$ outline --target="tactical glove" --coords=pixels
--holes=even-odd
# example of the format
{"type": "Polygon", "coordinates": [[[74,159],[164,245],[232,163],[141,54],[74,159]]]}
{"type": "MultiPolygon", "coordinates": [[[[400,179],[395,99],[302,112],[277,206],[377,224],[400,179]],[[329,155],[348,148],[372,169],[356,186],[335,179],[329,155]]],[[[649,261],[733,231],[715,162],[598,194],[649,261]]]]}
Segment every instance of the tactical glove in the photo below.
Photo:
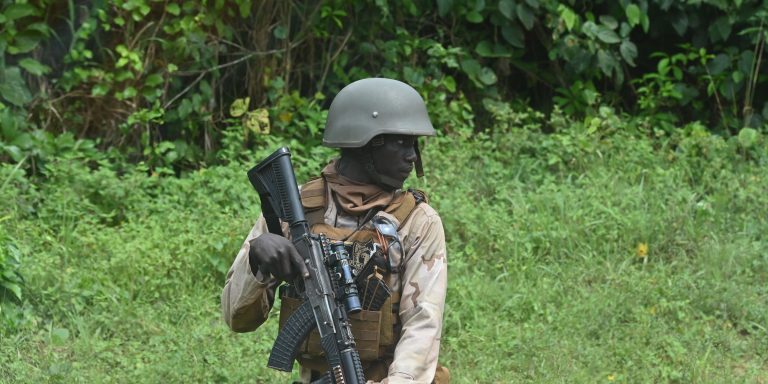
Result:
{"type": "Polygon", "coordinates": [[[309,275],[302,258],[292,243],[284,237],[270,233],[265,233],[254,239],[250,240],[249,261],[252,273],[256,275],[257,271],[261,271],[261,275],[266,279],[271,275],[282,281],[292,281],[300,274],[306,279],[309,275]]]}

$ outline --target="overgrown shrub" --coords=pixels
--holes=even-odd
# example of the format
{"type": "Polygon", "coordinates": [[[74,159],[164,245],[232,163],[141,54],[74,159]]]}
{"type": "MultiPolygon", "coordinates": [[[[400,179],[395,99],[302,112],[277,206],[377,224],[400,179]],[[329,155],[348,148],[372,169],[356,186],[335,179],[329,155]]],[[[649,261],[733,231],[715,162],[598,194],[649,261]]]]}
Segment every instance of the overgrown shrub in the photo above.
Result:
{"type": "Polygon", "coordinates": [[[600,105],[646,116],[664,131],[696,120],[718,133],[738,134],[743,126],[762,130],[767,116],[763,52],[766,36],[764,3],[758,0],[732,2],[606,1],[583,2],[544,0],[467,1],[433,0],[282,2],[226,1],[165,3],[149,0],[124,0],[102,3],[41,1],[35,3],[4,1],[0,11],[5,27],[0,34],[4,60],[0,63],[3,160],[15,162],[48,154],[51,140],[36,132],[71,133],[75,139],[91,138],[99,148],[116,147],[131,160],[144,160],[151,169],[173,166],[176,172],[224,160],[265,144],[265,128],[313,148],[323,124],[323,111],[341,87],[364,76],[389,76],[407,81],[422,92],[441,133],[482,131],[494,127],[488,101],[517,101],[549,114],[556,106],[568,115],[595,116],[600,105]],[[241,113],[234,117],[231,107],[239,102],[241,113]]]}

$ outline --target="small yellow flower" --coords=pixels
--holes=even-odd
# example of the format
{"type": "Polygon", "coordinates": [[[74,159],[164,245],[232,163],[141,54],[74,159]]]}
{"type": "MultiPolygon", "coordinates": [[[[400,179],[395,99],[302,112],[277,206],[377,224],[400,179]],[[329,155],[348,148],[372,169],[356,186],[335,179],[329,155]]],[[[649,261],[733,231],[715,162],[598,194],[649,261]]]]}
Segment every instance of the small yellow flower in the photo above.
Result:
{"type": "Polygon", "coordinates": [[[648,243],[644,243],[640,242],[642,243],[638,243],[636,250],[637,257],[644,259],[647,257],[648,253],[648,243]]]}
{"type": "Polygon", "coordinates": [[[648,310],[648,312],[652,315],[656,315],[657,311],[656,306],[651,306],[648,310]]]}
{"type": "Polygon", "coordinates": [[[607,376],[607,380],[610,382],[616,381],[615,380],[615,375],[611,374],[607,376]]]}

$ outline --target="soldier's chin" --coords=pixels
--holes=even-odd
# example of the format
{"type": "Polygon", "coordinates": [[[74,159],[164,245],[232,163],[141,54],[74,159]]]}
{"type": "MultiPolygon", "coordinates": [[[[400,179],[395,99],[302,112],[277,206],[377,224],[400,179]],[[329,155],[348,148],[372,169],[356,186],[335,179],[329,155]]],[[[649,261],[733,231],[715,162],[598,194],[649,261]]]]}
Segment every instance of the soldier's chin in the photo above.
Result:
{"type": "Polygon", "coordinates": [[[387,190],[395,190],[403,188],[405,178],[396,178],[381,176],[378,184],[382,187],[387,190]]]}

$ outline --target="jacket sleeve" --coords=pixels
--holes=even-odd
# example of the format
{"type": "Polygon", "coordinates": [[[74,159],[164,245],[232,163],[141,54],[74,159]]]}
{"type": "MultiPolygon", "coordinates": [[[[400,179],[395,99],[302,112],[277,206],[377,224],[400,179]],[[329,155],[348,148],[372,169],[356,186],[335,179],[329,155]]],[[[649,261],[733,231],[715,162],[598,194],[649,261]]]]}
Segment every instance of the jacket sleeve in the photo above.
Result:
{"type": "Polygon", "coordinates": [[[275,290],[278,281],[271,277],[266,279],[257,271],[256,277],[252,272],[248,262],[249,241],[267,231],[265,219],[261,216],[244,242],[227,274],[226,281],[221,298],[221,306],[223,317],[230,329],[236,332],[249,332],[255,330],[265,321],[274,302],[275,290]]]}
{"type": "Polygon", "coordinates": [[[447,263],[444,231],[441,220],[437,213],[426,204],[420,204],[402,230],[404,234],[405,261],[405,270],[402,276],[402,289],[399,312],[402,325],[401,337],[396,347],[393,362],[390,366],[388,376],[383,382],[388,384],[403,383],[431,383],[437,366],[447,285],[447,263]]]}

